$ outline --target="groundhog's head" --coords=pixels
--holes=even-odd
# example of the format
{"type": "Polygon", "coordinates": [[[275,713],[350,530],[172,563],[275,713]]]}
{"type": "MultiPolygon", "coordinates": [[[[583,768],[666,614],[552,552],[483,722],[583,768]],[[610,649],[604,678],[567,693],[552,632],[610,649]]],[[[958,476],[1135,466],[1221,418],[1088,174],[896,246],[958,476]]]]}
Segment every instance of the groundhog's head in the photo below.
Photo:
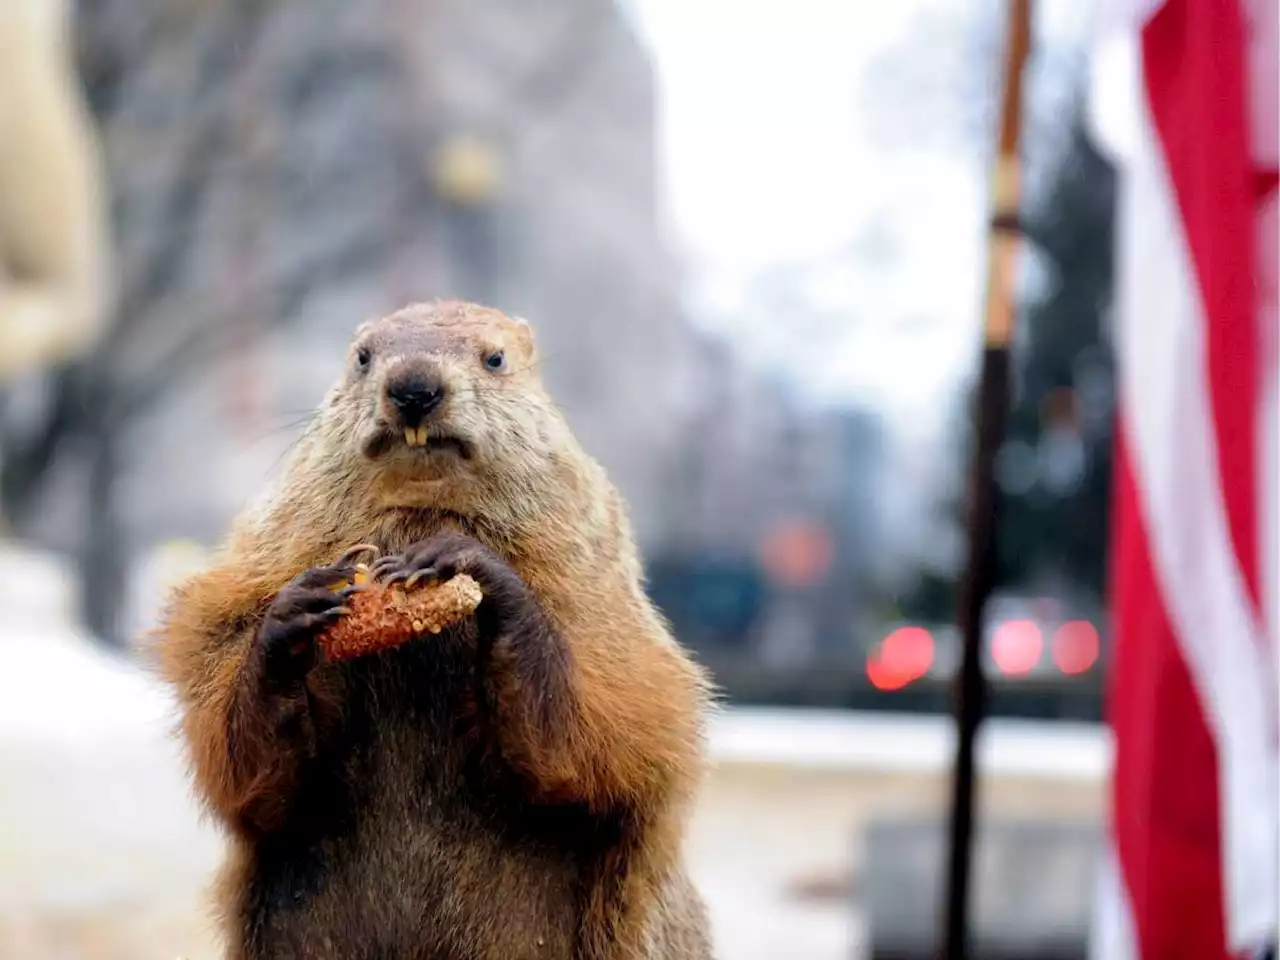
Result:
{"type": "Polygon", "coordinates": [[[387,507],[437,507],[465,511],[468,500],[531,484],[547,469],[554,448],[564,440],[564,425],[541,382],[532,330],[527,322],[475,304],[447,302],[413,305],[359,327],[351,343],[346,368],[328,400],[325,419],[337,426],[356,470],[367,471],[380,502],[387,507]]]}

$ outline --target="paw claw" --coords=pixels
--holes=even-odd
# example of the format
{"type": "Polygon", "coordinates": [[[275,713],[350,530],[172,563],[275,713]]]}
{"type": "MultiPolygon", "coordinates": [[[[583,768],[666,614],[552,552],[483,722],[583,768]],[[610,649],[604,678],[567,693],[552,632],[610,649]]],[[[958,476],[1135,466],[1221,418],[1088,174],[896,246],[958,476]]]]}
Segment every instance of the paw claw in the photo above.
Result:
{"type": "Polygon", "coordinates": [[[387,556],[380,559],[374,563],[370,571],[371,575],[374,579],[378,579],[395,570],[401,565],[401,558],[394,556],[387,556]]]}
{"type": "Polygon", "coordinates": [[[411,589],[419,582],[426,579],[434,579],[436,576],[436,571],[434,567],[428,567],[416,571],[407,578],[404,583],[405,590],[411,589]]]}
{"type": "Polygon", "coordinates": [[[381,551],[376,545],[364,543],[349,547],[332,566],[339,567],[350,565],[356,558],[370,553],[374,558],[378,557],[381,551]]]}

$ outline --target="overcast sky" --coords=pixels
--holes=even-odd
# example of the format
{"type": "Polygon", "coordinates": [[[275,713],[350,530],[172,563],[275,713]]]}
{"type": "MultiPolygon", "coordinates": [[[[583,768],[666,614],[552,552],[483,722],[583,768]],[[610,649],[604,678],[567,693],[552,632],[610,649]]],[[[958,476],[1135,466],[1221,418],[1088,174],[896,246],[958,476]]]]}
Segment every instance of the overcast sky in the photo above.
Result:
{"type": "MultiPolygon", "coordinates": [[[[822,257],[872,229],[889,229],[896,256],[888,262],[834,264],[823,270],[821,297],[850,323],[832,323],[821,365],[789,349],[784,316],[751,327],[734,318],[736,338],[757,362],[791,365],[826,397],[851,396],[872,402],[892,418],[896,429],[935,436],[959,383],[976,359],[985,266],[984,232],[986,171],[961,149],[938,146],[907,151],[882,149],[866,131],[864,79],[870,59],[900,38],[920,11],[982,11],[972,0],[843,0],[632,0],[628,5],[651,49],[658,70],[662,147],[669,214],[697,286],[731,318],[745,277],[772,263],[822,257]]],[[[1038,0],[1036,33],[1040,42],[1076,35],[1086,22],[1082,0],[1038,0]]],[[[963,82],[963,77],[942,77],[943,84],[963,82]]]]}

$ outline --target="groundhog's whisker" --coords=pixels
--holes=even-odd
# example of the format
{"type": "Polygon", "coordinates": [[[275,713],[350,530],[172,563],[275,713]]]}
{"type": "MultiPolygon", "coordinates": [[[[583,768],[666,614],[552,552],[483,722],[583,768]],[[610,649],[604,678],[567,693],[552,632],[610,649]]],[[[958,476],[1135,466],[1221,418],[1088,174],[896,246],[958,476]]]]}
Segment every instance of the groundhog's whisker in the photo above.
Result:
{"type": "Polygon", "coordinates": [[[305,419],[280,424],[257,431],[245,440],[246,445],[259,442],[268,438],[291,432],[306,427],[312,419],[305,419]]]}

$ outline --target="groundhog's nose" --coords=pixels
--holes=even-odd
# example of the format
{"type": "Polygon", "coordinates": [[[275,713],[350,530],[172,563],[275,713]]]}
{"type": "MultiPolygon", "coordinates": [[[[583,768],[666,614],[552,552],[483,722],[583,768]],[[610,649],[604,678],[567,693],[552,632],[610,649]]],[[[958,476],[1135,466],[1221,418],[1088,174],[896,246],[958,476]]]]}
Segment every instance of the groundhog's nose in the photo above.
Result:
{"type": "Polygon", "coordinates": [[[386,391],[388,399],[397,410],[404,425],[410,427],[416,427],[438,408],[445,396],[444,384],[436,377],[417,371],[394,378],[387,384],[386,391]]]}

